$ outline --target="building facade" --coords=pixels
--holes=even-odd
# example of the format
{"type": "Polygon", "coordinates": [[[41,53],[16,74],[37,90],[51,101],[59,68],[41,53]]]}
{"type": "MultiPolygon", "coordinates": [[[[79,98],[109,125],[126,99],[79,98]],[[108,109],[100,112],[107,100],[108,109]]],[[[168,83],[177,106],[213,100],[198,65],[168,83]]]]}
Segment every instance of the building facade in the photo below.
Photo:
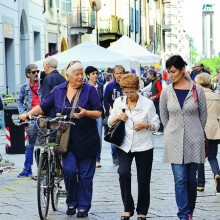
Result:
{"type": "Polygon", "coordinates": [[[163,60],[167,60],[170,56],[176,54],[180,54],[187,61],[189,61],[189,52],[190,54],[189,45],[189,40],[184,28],[184,4],[184,0],[170,0],[170,3],[164,4],[164,30],[168,30],[164,32],[165,34],[165,45],[164,43],[165,49],[163,55],[163,60]]]}
{"type": "Polygon", "coordinates": [[[32,63],[33,61],[42,57],[42,52],[44,48],[44,29],[43,6],[43,0],[34,1],[18,0],[20,1],[13,0],[15,1],[1,1],[0,6],[1,15],[0,16],[0,46],[2,53],[0,53],[0,93],[4,93],[9,94],[19,91],[20,86],[26,81],[26,77],[24,72],[26,65],[32,63]]]}

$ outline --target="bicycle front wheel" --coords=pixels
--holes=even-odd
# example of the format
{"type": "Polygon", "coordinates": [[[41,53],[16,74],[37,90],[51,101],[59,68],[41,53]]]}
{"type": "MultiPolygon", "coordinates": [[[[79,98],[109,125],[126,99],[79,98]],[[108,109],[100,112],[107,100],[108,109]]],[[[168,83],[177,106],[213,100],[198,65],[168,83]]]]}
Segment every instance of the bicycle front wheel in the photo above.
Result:
{"type": "Polygon", "coordinates": [[[53,168],[53,175],[52,179],[51,197],[51,201],[52,207],[54,211],[57,211],[58,205],[59,194],[60,188],[60,183],[62,180],[63,179],[62,174],[61,157],[57,155],[55,157],[55,162],[53,168]]]}
{"type": "Polygon", "coordinates": [[[39,215],[41,219],[41,220],[45,220],[47,216],[49,207],[50,195],[49,170],[48,159],[46,154],[42,154],[40,158],[38,170],[37,183],[37,193],[38,207],[39,215]]]}

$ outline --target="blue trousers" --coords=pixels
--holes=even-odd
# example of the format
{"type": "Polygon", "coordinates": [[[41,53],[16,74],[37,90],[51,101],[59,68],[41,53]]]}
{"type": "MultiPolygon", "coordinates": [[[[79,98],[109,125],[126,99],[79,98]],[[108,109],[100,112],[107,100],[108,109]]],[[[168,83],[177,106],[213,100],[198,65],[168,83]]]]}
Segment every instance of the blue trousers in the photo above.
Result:
{"type": "MultiPolygon", "coordinates": [[[[215,178],[216,173],[217,174],[220,174],[219,164],[217,159],[218,149],[218,144],[219,140],[208,140],[209,147],[208,160],[211,167],[213,173],[215,178]]],[[[204,187],[205,185],[205,171],[204,164],[199,164],[198,169],[198,186],[200,187],[204,187]]]]}
{"type": "Polygon", "coordinates": [[[187,164],[171,164],[172,169],[174,177],[175,186],[175,190],[176,202],[178,207],[178,211],[177,216],[181,219],[188,220],[188,214],[192,214],[195,208],[195,206],[197,195],[197,184],[196,173],[198,166],[198,164],[194,163],[191,163],[187,164]]]}
{"type": "Polygon", "coordinates": [[[96,158],[82,159],[78,159],[74,156],[72,152],[68,151],[67,154],[63,155],[63,163],[64,179],[65,185],[67,192],[67,197],[66,202],[68,207],[71,206],[77,207],[78,210],[85,210],[89,211],[91,205],[93,189],[93,178],[95,173],[96,163],[96,158]]]}
{"type": "Polygon", "coordinates": [[[100,148],[97,155],[96,160],[98,162],[100,162],[101,158],[101,154],[102,144],[102,127],[103,129],[102,120],[103,122],[102,117],[101,117],[97,119],[96,119],[98,131],[100,140],[100,148]]]}
{"type": "Polygon", "coordinates": [[[32,173],[32,169],[31,168],[33,164],[33,155],[34,147],[36,140],[38,132],[37,126],[36,126],[35,122],[30,124],[27,130],[28,140],[29,138],[29,143],[26,147],[25,145],[25,155],[24,170],[28,172],[32,173]]]}

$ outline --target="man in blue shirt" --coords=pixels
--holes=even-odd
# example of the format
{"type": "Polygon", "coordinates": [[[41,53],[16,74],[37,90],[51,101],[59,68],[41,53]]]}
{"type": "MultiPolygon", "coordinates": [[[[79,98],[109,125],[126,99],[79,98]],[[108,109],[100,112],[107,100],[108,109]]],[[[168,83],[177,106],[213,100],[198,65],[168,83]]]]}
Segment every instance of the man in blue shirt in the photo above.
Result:
{"type": "MultiPolygon", "coordinates": [[[[107,85],[104,94],[104,103],[105,113],[105,117],[108,117],[110,113],[112,108],[113,108],[113,104],[116,98],[123,95],[122,89],[121,88],[119,84],[121,77],[125,74],[125,70],[123,66],[119,65],[116,65],[114,69],[114,73],[115,81],[112,82],[107,85]]],[[[117,166],[118,165],[118,161],[116,147],[114,144],[111,144],[113,164],[117,166]]]]}

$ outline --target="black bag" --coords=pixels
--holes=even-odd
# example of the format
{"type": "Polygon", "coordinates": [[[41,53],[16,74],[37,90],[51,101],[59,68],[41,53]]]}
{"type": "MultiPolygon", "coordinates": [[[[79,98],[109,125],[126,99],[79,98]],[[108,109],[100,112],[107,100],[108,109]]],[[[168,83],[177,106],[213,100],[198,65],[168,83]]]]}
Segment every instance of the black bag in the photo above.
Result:
{"type": "MultiPolygon", "coordinates": [[[[122,146],[121,145],[124,139],[125,133],[125,122],[123,121],[118,121],[118,122],[111,126],[104,137],[104,140],[107,142],[114,144],[118,146],[122,146]]],[[[123,112],[125,111],[123,108],[123,112]]]]}

